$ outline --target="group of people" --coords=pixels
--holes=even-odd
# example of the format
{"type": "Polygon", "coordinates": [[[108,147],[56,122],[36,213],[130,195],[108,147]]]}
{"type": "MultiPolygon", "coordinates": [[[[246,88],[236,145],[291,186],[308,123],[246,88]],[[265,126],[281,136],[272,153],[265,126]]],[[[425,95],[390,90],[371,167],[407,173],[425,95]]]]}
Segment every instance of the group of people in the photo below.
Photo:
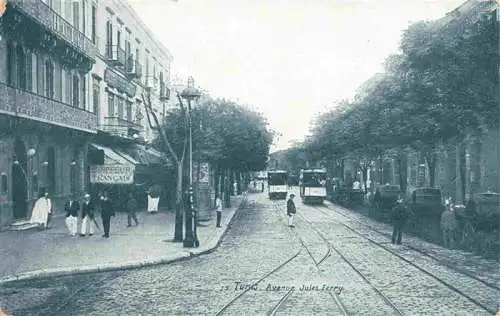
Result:
{"type": "MultiPolygon", "coordinates": [[[[78,232],[78,220],[81,219],[80,231],[79,236],[91,236],[95,233],[95,228],[101,229],[96,220],[96,214],[99,210],[102,221],[103,231],[103,237],[109,238],[111,218],[115,216],[114,205],[106,190],[99,194],[99,198],[94,202],[88,193],[84,194],[82,203],[79,202],[75,195],[71,195],[70,199],[66,202],[64,207],[65,213],[65,223],[70,235],[75,237],[78,232]]],[[[30,221],[31,223],[38,224],[42,227],[47,228],[49,224],[52,213],[52,203],[47,192],[43,192],[35,203],[30,221]]],[[[139,223],[135,213],[138,208],[138,203],[132,193],[129,193],[126,206],[127,212],[128,227],[132,226],[132,220],[134,220],[136,227],[139,223]]]]}

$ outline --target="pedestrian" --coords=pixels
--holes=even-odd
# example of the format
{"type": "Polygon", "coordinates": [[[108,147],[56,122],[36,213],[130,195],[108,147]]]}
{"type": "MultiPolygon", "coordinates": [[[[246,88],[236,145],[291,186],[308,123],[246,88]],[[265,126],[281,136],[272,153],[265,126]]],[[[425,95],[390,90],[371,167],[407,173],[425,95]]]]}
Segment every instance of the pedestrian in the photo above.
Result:
{"type": "Polygon", "coordinates": [[[447,248],[453,249],[455,245],[455,236],[458,226],[458,225],[454,210],[454,205],[451,200],[452,199],[447,199],[445,203],[445,210],[442,214],[440,223],[442,232],[444,246],[447,248]]]}
{"type": "Polygon", "coordinates": [[[216,214],[217,220],[216,227],[220,228],[221,226],[221,217],[223,208],[222,201],[219,195],[217,195],[216,200],[216,214]]]}
{"type": "Polygon", "coordinates": [[[102,237],[108,238],[109,236],[110,224],[111,217],[114,217],[115,215],[113,208],[112,200],[108,197],[108,192],[104,191],[100,201],[101,205],[101,215],[103,226],[104,234],[102,237]]]}
{"type": "Polygon", "coordinates": [[[296,208],[293,199],[295,195],[291,193],[287,202],[287,207],[288,223],[289,227],[295,227],[293,223],[295,212],[296,214],[296,208]]]}
{"type": "Polygon", "coordinates": [[[64,208],[66,213],[66,217],[65,222],[68,229],[70,235],[72,236],[76,236],[77,232],[78,216],[78,212],[80,208],[80,206],[78,202],[74,197],[73,193],[70,197],[69,201],[65,204],[64,208]]]}
{"type": "Polygon", "coordinates": [[[399,196],[395,206],[393,207],[392,214],[393,229],[392,240],[392,244],[400,245],[402,240],[402,232],[410,213],[408,207],[401,196],[399,196]]]}
{"type": "Polygon", "coordinates": [[[127,208],[127,219],[128,223],[127,227],[131,227],[132,226],[131,224],[133,218],[137,227],[139,223],[136,216],[136,212],[138,208],[138,203],[133,194],[131,191],[128,195],[127,208]]]}
{"type": "Polygon", "coordinates": [[[261,185],[261,192],[264,192],[264,183],[262,180],[261,185]]]}
{"type": "Polygon", "coordinates": [[[81,227],[80,236],[85,236],[87,235],[92,236],[94,232],[94,225],[96,225],[95,218],[95,209],[94,204],[91,200],[89,194],[88,193],[84,195],[84,201],[82,205],[82,211],[81,216],[82,220],[81,227]]]}
{"type": "Polygon", "coordinates": [[[235,181],[233,184],[233,190],[234,196],[237,196],[238,194],[238,183],[235,181]]]}
{"type": "Polygon", "coordinates": [[[50,199],[48,196],[48,192],[44,190],[41,190],[39,197],[35,203],[33,208],[32,213],[30,220],[30,223],[37,224],[46,229],[48,228],[49,221],[52,214],[52,204],[50,199]]]}

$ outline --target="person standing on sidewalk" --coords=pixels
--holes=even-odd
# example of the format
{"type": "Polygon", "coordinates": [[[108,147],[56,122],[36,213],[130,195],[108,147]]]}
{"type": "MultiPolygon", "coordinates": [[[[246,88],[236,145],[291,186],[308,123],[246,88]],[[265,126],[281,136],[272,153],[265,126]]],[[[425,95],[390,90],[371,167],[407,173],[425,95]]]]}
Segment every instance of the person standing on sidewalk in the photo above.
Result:
{"type": "Polygon", "coordinates": [[[95,211],[94,204],[90,199],[90,195],[85,193],[84,197],[84,201],[82,205],[82,215],[81,213],[82,220],[80,236],[85,236],[87,235],[92,236],[94,232],[95,218],[95,211]]]}
{"type": "Polygon", "coordinates": [[[78,212],[80,208],[78,201],[76,201],[73,194],[72,194],[69,201],[67,202],[66,203],[64,208],[66,213],[66,217],[65,222],[68,229],[70,235],[72,236],[76,236],[77,232],[78,216],[78,212]]]}
{"type": "Polygon", "coordinates": [[[216,198],[216,214],[217,220],[216,227],[220,228],[221,226],[221,218],[223,207],[221,198],[218,195],[216,198]]]}
{"type": "Polygon", "coordinates": [[[31,224],[32,223],[38,224],[47,229],[50,221],[50,217],[52,213],[52,204],[50,198],[48,198],[48,191],[41,191],[39,197],[35,203],[33,208],[32,213],[30,220],[31,224]]]}
{"type": "Polygon", "coordinates": [[[458,226],[458,225],[454,210],[454,205],[451,200],[451,197],[446,202],[446,207],[445,211],[441,214],[441,221],[440,223],[442,231],[443,241],[444,246],[447,248],[453,249],[455,245],[455,236],[458,226]]]}
{"type": "Polygon", "coordinates": [[[290,196],[287,202],[287,207],[288,223],[289,227],[295,227],[293,223],[295,212],[296,214],[296,208],[293,199],[295,195],[294,194],[290,194],[290,196]]]}
{"type": "Polygon", "coordinates": [[[403,200],[403,199],[400,195],[393,209],[392,214],[393,229],[392,240],[392,244],[400,245],[402,238],[402,232],[407,220],[409,216],[409,211],[408,207],[403,200]]]}
{"type": "Polygon", "coordinates": [[[115,216],[115,213],[113,209],[113,205],[111,199],[109,199],[107,191],[104,191],[102,196],[101,197],[101,215],[103,226],[104,234],[102,237],[109,238],[110,223],[111,217],[115,216]]]}
{"type": "Polygon", "coordinates": [[[138,223],[139,224],[136,216],[136,212],[138,208],[138,203],[134,196],[132,192],[131,191],[128,195],[127,206],[127,219],[128,223],[127,227],[131,227],[132,226],[131,224],[133,218],[137,227],[138,223]]]}

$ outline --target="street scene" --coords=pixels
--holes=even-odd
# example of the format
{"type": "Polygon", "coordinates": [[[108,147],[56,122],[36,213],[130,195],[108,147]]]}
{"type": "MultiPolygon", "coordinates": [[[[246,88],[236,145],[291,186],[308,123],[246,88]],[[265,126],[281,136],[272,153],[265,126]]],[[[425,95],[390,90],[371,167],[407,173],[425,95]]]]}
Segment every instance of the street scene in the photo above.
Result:
{"type": "Polygon", "coordinates": [[[0,316],[38,315],[500,315],[500,19],[497,0],[359,0],[276,0],[260,2],[249,0],[98,0],[0,0],[0,316]]]}
{"type": "MultiPolygon", "coordinates": [[[[152,315],[233,315],[241,313],[248,315],[367,315],[374,314],[403,315],[490,315],[495,310],[499,295],[500,270],[498,264],[439,247],[405,235],[402,246],[390,244],[391,228],[328,202],[321,206],[304,204],[298,201],[294,228],[287,227],[286,203],[282,200],[270,200],[266,193],[253,193],[246,196],[231,222],[220,247],[211,254],[175,263],[136,270],[118,271],[13,282],[3,286],[2,294],[7,300],[14,315],[120,315],[137,313],[152,315]]],[[[299,188],[295,187],[289,192],[298,194],[299,188]]]]}

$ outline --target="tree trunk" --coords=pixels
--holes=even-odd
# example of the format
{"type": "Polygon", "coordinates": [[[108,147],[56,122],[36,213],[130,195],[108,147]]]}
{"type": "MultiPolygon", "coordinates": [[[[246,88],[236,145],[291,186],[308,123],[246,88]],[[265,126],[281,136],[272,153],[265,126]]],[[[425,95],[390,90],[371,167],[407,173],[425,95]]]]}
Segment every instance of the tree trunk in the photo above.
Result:
{"type": "Polygon", "coordinates": [[[174,242],[183,242],[183,213],[184,209],[183,200],[183,179],[184,175],[183,168],[183,164],[184,163],[180,162],[177,167],[177,179],[176,192],[175,215],[175,225],[174,238],[174,242]]]}
{"type": "Polygon", "coordinates": [[[214,206],[216,201],[215,200],[220,194],[219,186],[220,184],[220,168],[218,167],[217,166],[215,170],[214,181],[214,187],[215,191],[214,202],[214,206]]]}
{"type": "Polygon", "coordinates": [[[398,153],[397,160],[397,164],[399,176],[400,192],[405,195],[407,188],[407,173],[406,158],[404,154],[402,153],[398,153]]]}
{"type": "Polygon", "coordinates": [[[231,171],[230,169],[226,169],[225,171],[224,182],[224,187],[225,207],[227,208],[231,207],[231,203],[230,199],[231,195],[231,184],[230,177],[231,171]]]}
{"type": "Polygon", "coordinates": [[[428,169],[429,169],[429,184],[431,188],[434,188],[435,186],[435,176],[436,162],[436,158],[434,153],[427,153],[425,156],[428,169]]]}
{"type": "Polygon", "coordinates": [[[239,170],[237,173],[237,184],[238,182],[237,189],[237,194],[240,195],[242,194],[242,178],[241,173],[239,170]]]}

